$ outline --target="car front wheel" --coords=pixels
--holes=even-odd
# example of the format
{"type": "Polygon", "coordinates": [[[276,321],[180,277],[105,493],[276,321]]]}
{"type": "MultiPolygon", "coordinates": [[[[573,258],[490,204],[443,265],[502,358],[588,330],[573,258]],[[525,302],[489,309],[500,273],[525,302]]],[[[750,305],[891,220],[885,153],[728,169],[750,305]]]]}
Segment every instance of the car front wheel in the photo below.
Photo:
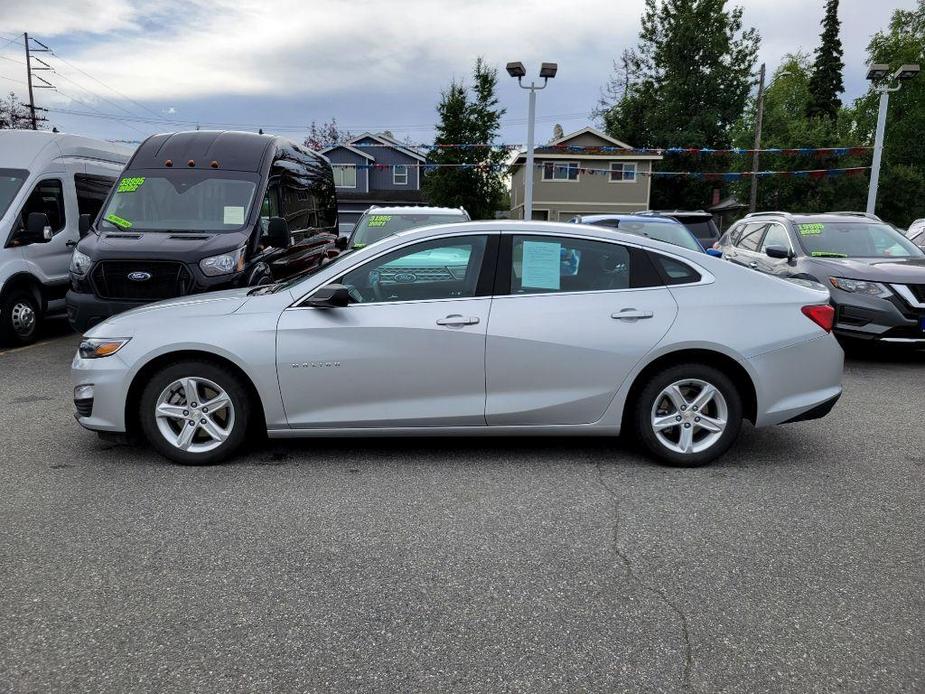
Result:
{"type": "Polygon", "coordinates": [[[634,414],[636,435],[643,445],[653,456],[670,465],[688,467],[705,465],[715,460],[728,450],[738,435],[742,419],[742,401],[737,389],[730,379],[720,370],[704,364],[683,364],[668,368],[651,378],[640,393],[634,414]]]}
{"type": "Polygon", "coordinates": [[[185,465],[204,465],[222,462],[232,455],[244,441],[250,418],[251,405],[247,390],[239,377],[226,367],[205,361],[188,361],[169,366],[154,374],[143,391],[140,403],[140,422],[145,436],[153,448],[169,459],[185,465]]]}

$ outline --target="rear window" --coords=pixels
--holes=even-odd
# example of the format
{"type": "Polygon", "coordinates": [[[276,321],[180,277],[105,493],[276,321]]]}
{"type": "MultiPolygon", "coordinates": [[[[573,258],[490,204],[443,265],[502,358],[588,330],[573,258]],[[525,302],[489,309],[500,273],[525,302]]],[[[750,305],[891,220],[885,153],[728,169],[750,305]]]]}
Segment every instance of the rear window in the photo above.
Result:
{"type": "Polygon", "coordinates": [[[675,218],[686,226],[700,241],[708,241],[712,244],[719,236],[719,231],[712,217],[687,217],[679,216],[675,218]]]}

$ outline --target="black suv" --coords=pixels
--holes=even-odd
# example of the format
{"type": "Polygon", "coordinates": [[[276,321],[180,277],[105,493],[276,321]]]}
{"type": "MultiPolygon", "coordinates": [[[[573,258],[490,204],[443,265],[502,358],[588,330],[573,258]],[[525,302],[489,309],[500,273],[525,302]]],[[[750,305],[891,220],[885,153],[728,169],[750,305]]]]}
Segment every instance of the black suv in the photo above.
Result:
{"type": "Polygon", "coordinates": [[[701,244],[705,250],[711,249],[721,236],[712,214],[703,210],[647,210],[636,213],[641,215],[669,217],[681,223],[691,231],[701,244]]]}
{"type": "Polygon", "coordinates": [[[925,346],[925,253],[892,227],[875,216],[863,213],[794,214],[783,212],[762,212],[747,215],[724,233],[718,244],[726,260],[769,274],[817,282],[829,290],[836,313],[835,333],[843,337],[925,346]]]}

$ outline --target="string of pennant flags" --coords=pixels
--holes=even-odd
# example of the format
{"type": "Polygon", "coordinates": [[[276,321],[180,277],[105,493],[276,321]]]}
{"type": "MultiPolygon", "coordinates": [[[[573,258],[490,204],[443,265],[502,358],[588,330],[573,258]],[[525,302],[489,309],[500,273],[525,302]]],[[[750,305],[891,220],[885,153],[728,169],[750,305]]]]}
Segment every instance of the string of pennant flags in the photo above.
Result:
{"type": "MultiPolygon", "coordinates": [[[[541,153],[627,154],[648,155],[678,155],[683,154],[704,156],[717,155],[730,155],[743,156],[757,153],[787,156],[813,156],[826,157],[859,156],[872,150],[873,146],[765,148],[754,149],[744,148],[708,148],[686,147],[644,148],[631,148],[616,146],[544,145],[538,145],[535,150],[541,153]]],[[[525,146],[521,144],[451,143],[409,144],[402,143],[398,146],[408,149],[433,150],[470,149],[524,150],[525,146]]],[[[320,150],[341,146],[348,146],[354,148],[394,148],[396,144],[376,143],[337,143],[320,146],[320,150]]]]}
{"type": "MultiPolygon", "coordinates": [[[[670,171],[636,171],[634,176],[669,177],[687,177],[695,179],[713,181],[734,181],[754,177],[761,178],[775,176],[813,178],[819,178],[860,175],[872,167],[866,166],[855,167],[799,170],[781,170],[720,172],[670,171]]],[[[442,168],[454,168],[483,171],[504,171],[508,165],[477,164],[471,163],[427,163],[412,165],[373,163],[354,165],[357,170],[393,170],[397,168],[404,170],[416,168],[426,173],[442,168]]],[[[564,164],[540,164],[535,165],[536,169],[546,169],[556,173],[568,175],[572,172],[583,175],[609,175],[622,173],[611,169],[568,166],[564,164]]]]}

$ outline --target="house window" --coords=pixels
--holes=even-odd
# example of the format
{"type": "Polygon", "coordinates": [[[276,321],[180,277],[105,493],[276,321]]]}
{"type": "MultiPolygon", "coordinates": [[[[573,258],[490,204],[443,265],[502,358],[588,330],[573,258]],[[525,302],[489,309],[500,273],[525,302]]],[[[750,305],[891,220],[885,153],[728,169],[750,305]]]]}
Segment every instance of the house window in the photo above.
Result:
{"type": "Polygon", "coordinates": [[[333,169],[334,179],[336,187],[347,188],[356,188],[356,173],[357,169],[355,164],[333,164],[333,169]]]}
{"type": "Polygon", "coordinates": [[[398,185],[407,185],[408,181],[408,167],[405,165],[395,165],[393,168],[393,184],[398,185]]]}
{"type": "Polygon", "coordinates": [[[636,180],[636,163],[612,162],[610,165],[610,182],[632,182],[636,180]]]}
{"type": "Polygon", "coordinates": [[[545,162],[543,166],[543,181],[577,181],[579,172],[579,162],[545,162]]]}

